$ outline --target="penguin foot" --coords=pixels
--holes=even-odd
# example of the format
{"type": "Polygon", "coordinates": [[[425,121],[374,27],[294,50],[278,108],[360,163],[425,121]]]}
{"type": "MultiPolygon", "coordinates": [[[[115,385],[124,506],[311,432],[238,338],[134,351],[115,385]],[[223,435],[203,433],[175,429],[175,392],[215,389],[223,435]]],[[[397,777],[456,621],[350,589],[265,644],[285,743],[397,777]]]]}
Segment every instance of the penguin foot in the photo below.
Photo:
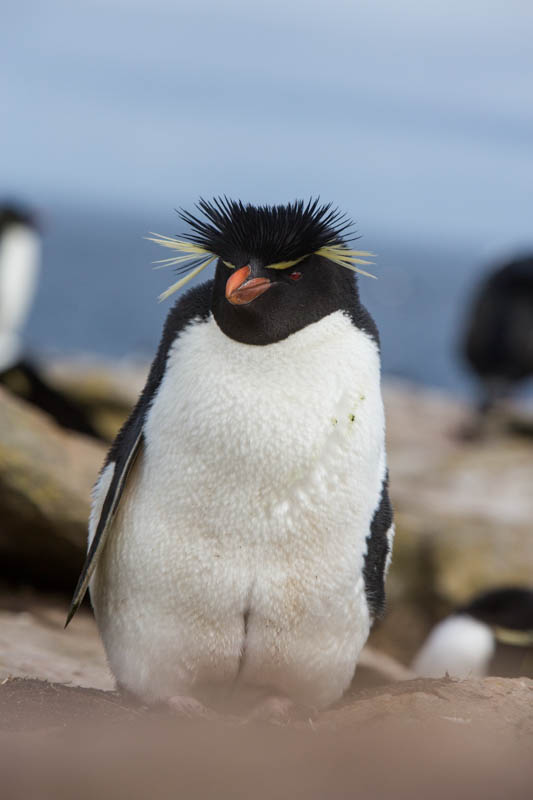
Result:
{"type": "Polygon", "coordinates": [[[294,722],[313,719],[317,710],[298,704],[286,697],[272,695],[266,698],[256,706],[247,718],[247,722],[263,721],[279,725],[287,725],[294,722]]]}
{"type": "Polygon", "coordinates": [[[171,711],[178,716],[189,719],[204,719],[213,720],[218,718],[216,712],[208,708],[195,698],[190,696],[178,696],[170,697],[166,702],[171,711]]]}

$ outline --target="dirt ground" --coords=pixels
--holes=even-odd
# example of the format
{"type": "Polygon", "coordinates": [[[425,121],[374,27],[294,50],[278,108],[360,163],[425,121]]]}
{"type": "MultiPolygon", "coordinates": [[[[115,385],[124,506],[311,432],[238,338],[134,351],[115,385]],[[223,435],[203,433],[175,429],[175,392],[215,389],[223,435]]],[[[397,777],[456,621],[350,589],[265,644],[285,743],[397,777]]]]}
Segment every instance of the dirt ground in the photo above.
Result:
{"type": "Polygon", "coordinates": [[[231,720],[218,722],[176,719],[170,713],[129,706],[117,693],[21,678],[5,680],[0,687],[0,763],[4,800],[61,800],[68,798],[249,798],[413,798],[485,798],[530,798],[533,775],[533,722],[532,718],[533,682],[527,680],[489,679],[473,681],[412,681],[357,692],[336,709],[292,725],[244,724],[231,720]]]}
{"type": "Polygon", "coordinates": [[[525,679],[441,680],[412,680],[401,665],[373,661],[376,654],[367,650],[353,687],[337,708],[288,725],[249,723],[226,717],[213,721],[180,719],[167,711],[136,706],[115,691],[91,612],[83,609],[66,632],[63,628],[67,600],[26,591],[0,593],[0,797],[4,800],[50,800],[102,798],[268,798],[432,798],[520,798],[530,798],[533,773],[533,681],[525,679]],[[381,685],[365,689],[361,676],[375,675],[381,669],[381,685]]]}

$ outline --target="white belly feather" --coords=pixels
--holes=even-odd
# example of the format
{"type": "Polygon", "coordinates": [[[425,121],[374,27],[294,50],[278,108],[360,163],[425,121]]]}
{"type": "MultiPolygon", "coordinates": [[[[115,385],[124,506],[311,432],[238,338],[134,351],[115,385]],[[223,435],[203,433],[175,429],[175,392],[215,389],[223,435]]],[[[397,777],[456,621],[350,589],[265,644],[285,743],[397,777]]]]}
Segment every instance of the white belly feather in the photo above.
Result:
{"type": "MultiPolygon", "coordinates": [[[[189,692],[212,700],[212,693],[275,691],[321,708],[337,699],[349,684],[370,624],[362,571],[371,519],[379,501],[385,469],[383,408],[380,394],[379,357],[375,343],[339,311],[280,342],[262,347],[237,343],[224,335],[213,320],[191,324],[177,339],[169,354],[165,376],[145,422],[145,447],[131,477],[90,591],[111,666],[120,683],[149,701],[189,692]]],[[[96,489],[95,512],[100,505],[113,468],[111,464],[96,489]]]]}

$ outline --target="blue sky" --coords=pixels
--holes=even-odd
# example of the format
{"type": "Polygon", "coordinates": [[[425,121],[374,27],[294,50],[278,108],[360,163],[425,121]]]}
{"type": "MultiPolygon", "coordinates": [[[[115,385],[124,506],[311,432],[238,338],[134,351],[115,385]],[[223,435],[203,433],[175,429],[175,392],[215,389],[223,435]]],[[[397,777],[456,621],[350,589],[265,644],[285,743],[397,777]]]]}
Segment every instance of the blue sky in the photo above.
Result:
{"type": "Polygon", "coordinates": [[[361,230],[481,242],[488,250],[526,243],[533,238],[533,5],[527,2],[478,0],[435,2],[272,0],[264,4],[235,0],[176,2],[168,0],[20,1],[4,9],[0,36],[3,65],[0,74],[1,105],[0,194],[17,193],[46,206],[57,204],[125,211],[164,210],[221,192],[247,200],[274,202],[315,194],[334,201],[355,217],[361,230]]]}

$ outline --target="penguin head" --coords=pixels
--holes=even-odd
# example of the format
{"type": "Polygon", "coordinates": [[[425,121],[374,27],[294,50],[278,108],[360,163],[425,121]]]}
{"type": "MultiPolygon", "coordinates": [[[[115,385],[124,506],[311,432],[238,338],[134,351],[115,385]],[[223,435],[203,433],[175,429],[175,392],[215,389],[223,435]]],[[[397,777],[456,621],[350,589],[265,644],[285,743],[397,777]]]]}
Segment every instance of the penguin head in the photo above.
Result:
{"type": "Polygon", "coordinates": [[[20,226],[31,229],[35,231],[39,231],[39,222],[35,213],[29,209],[17,203],[7,201],[5,202],[0,202],[0,235],[9,229],[16,226],[20,226]]]}
{"type": "Polygon", "coordinates": [[[343,240],[353,225],[344,215],[329,204],[321,205],[318,200],[300,201],[278,206],[255,206],[216,197],[211,203],[201,199],[197,206],[200,216],[182,210],[179,215],[192,229],[186,240],[155,239],[161,244],[185,253],[173,261],[180,264],[193,257],[204,260],[162,296],[167,296],[210,263],[216,260],[212,300],[212,312],[217,323],[224,333],[235,340],[249,344],[269,344],[280,340],[337,310],[350,311],[359,302],[354,272],[366,273],[358,265],[372,263],[366,260],[370,253],[348,249],[343,240]]]}
{"type": "Polygon", "coordinates": [[[533,590],[528,587],[520,586],[505,586],[486,591],[476,596],[466,605],[459,609],[458,613],[468,614],[479,621],[491,626],[495,632],[512,631],[528,633],[533,643],[533,590]]]}

